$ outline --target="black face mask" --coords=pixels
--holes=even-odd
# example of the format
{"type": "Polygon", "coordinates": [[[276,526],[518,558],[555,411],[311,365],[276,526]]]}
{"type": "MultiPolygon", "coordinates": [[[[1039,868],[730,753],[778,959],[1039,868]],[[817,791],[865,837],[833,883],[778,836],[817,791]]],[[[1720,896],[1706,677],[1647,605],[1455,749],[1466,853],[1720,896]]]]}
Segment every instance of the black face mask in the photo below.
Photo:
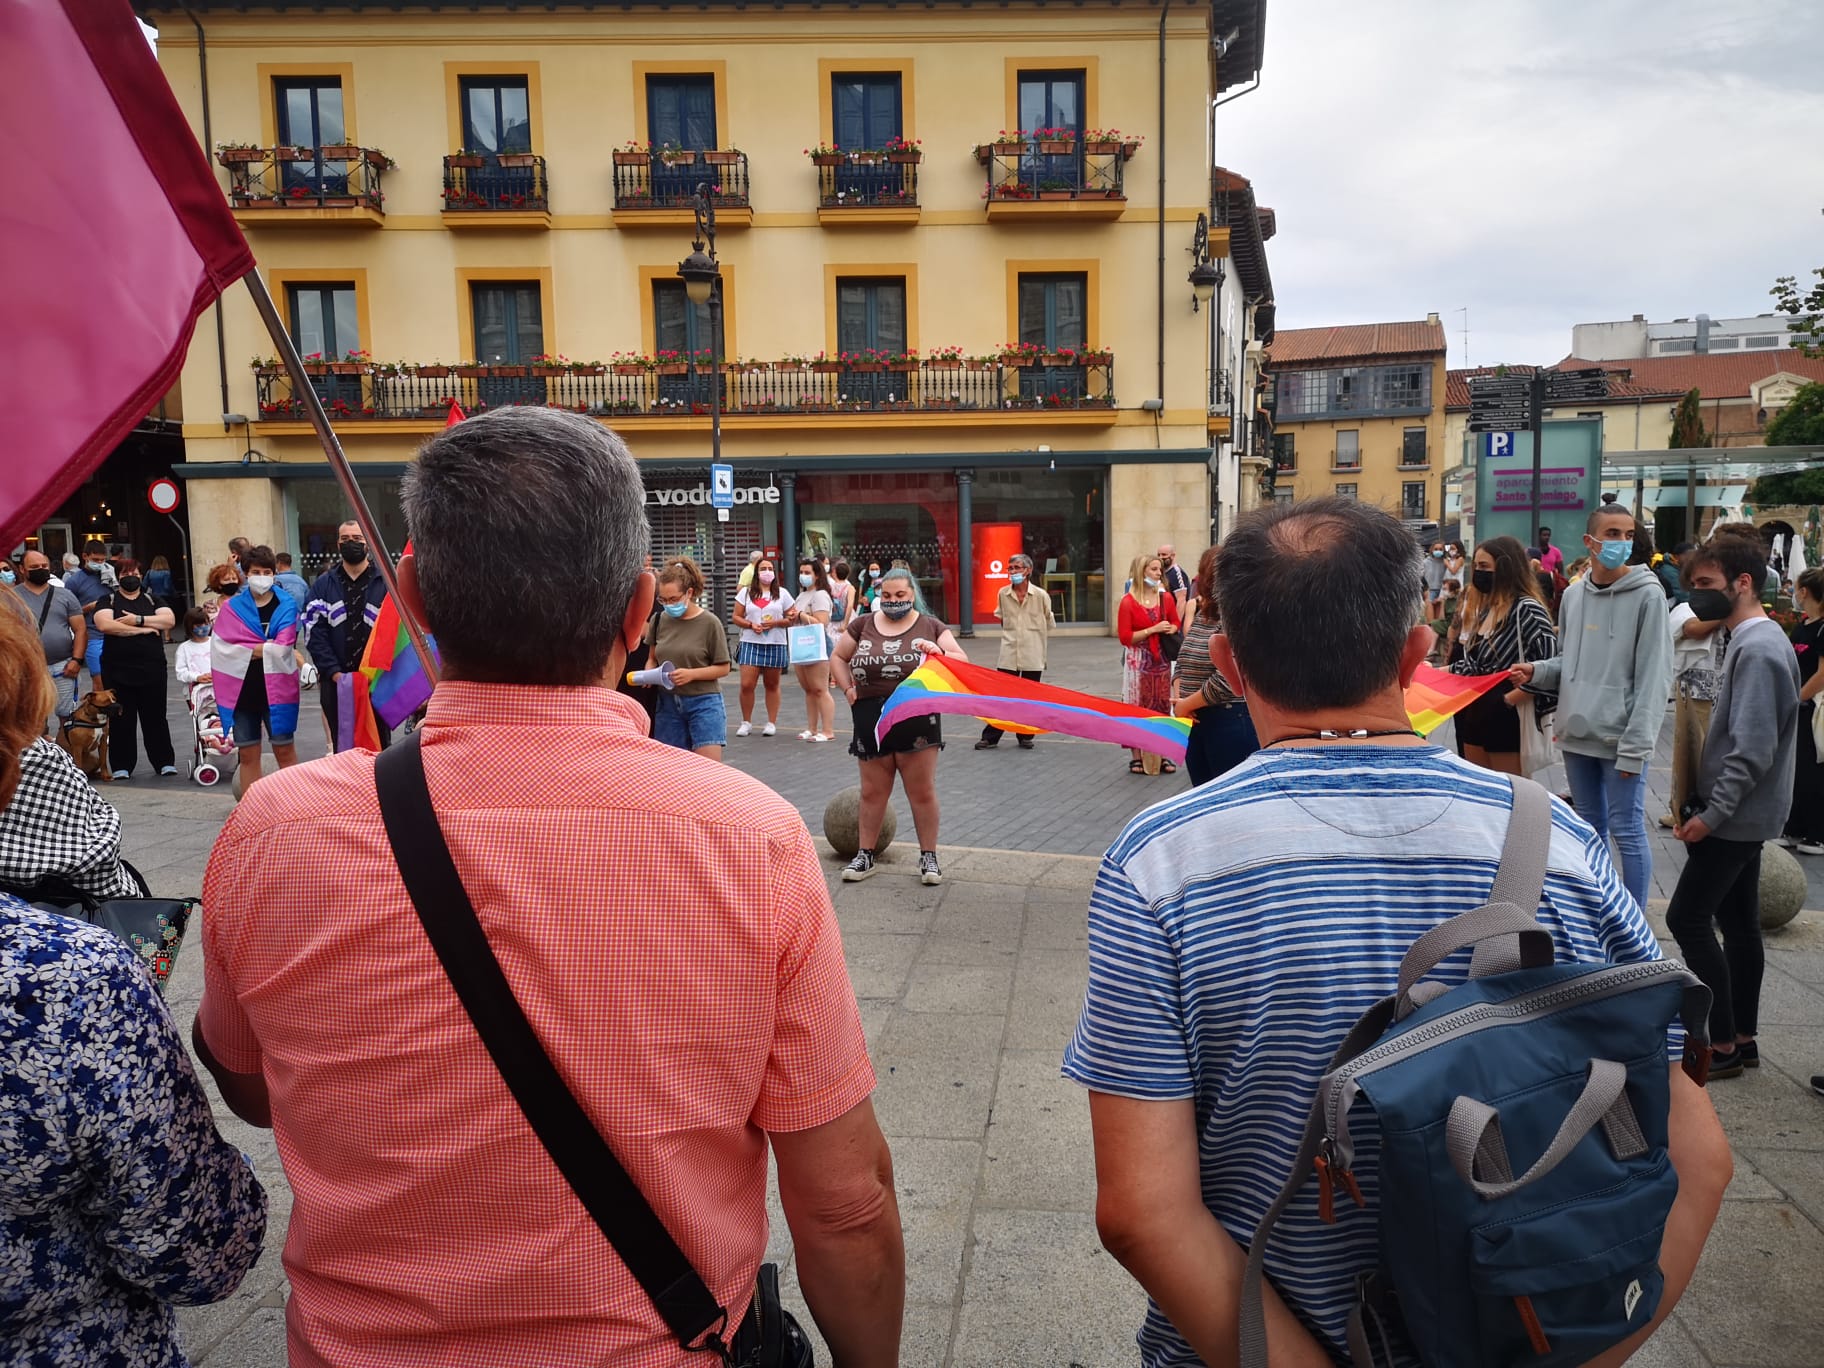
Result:
{"type": "Polygon", "coordinates": [[[1729,617],[1734,608],[1734,599],[1726,591],[1711,589],[1694,589],[1690,593],[1688,602],[1697,620],[1707,622],[1720,621],[1729,617]]]}
{"type": "Polygon", "coordinates": [[[1476,569],[1472,570],[1472,583],[1477,592],[1484,594],[1491,593],[1494,587],[1495,574],[1493,570],[1476,569]]]}
{"type": "Polygon", "coordinates": [[[51,573],[48,567],[36,567],[25,571],[25,577],[30,584],[41,586],[49,583],[51,573]]]}
{"type": "Polygon", "coordinates": [[[339,547],[341,558],[348,565],[357,565],[366,560],[368,555],[368,550],[365,542],[347,541],[340,543],[339,547]]]}
{"type": "Polygon", "coordinates": [[[141,577],[134,575],[119,576],[118,582],[121,590],[129,594],[135,593],[140,589],[142,582],[141,577]]]}

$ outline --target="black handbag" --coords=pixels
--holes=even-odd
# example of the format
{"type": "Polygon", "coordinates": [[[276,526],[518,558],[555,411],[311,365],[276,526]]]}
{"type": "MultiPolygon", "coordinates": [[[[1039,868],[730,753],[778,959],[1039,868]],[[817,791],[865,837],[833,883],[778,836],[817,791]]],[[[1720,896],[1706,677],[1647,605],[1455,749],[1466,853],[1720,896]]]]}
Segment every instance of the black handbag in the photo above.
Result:
{"type": "MultiPolygon", "coordinates": [[[[1170,632],[1160,634],[1157,639],[1159,643],[1161,658],[1168,663],[1175,663],[1178,659],[1183,645],[1183,634],[1181,629],[1175,629],[1170,632]]],[[[1166,620],[1163,611],[1163,595],[1155,621],[1162,622],[1166,620]]]]}
{"type": "Polygon", "coordinates": [[[199,905],[196,898],[154,898],[143,876],[124,859],[119,863],[135,884],[141,896],[100,900],[60,876],[48,876],[29,886],[1,888],[35,907],[104,928],[128,945],[146,967],[161,995],[172,972],[193,910],[199,905]]]}
{"type": "Polygon", "coordinates": [[[777,1265],[762,1265],[748,1314],[730,1336],[727,1310],[720,1306],[569,1089],[527,1019],[493,953],[452,860],[432,806],[424,774],[420,734],[415,733],[375,759],[376,788],[388,840],[414,908],[455,991],[519,1107],[562,1175],[686,1352],[713,1352],[727,1368],[814,1368],[809,1338],[780,1302],[777,1265]]]}

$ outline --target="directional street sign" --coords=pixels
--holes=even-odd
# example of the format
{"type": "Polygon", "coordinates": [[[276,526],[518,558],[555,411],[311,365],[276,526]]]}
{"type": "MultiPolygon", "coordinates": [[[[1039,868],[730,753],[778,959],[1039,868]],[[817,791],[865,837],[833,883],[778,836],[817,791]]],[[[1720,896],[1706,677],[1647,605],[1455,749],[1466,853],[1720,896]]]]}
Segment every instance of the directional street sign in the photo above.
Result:
{"type": "Polygon", "coordinates": [[[711,469],[711,506],[718,509],[732,509],[734,502],[734,474],[732,464],[712,464],[711,469]]]}
{"type": "Polygon", "coordinates": [[[1528,429],[1530,423],[1524,418],[1517,420],[1510,419],[1488,420],[1472,418],[1467,425],[1469,431],[1478,433],[1523,431],[1528,429]]]}

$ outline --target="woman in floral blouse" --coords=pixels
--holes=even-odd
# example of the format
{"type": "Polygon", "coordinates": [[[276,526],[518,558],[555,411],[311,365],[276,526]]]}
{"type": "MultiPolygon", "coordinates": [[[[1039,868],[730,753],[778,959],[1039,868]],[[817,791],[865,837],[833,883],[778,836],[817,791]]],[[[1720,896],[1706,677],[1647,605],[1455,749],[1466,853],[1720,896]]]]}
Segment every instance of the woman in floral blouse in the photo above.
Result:
{"type": "MultiPolygon", "coordinates": [[[[131,948],[105,930],[34,908],[0,893],[0,1360],[46,1368],[185,1368],[172,1306],[216,1302],[232,1293],[260,1254],[266,1219],[265,1197],[246,1158],[221,1138],[172,1018],[131,948]]],[[[12,805],[24,755],[53,703],[38,640],[13,614],[0,612],[0,810],[12,805]]]]}

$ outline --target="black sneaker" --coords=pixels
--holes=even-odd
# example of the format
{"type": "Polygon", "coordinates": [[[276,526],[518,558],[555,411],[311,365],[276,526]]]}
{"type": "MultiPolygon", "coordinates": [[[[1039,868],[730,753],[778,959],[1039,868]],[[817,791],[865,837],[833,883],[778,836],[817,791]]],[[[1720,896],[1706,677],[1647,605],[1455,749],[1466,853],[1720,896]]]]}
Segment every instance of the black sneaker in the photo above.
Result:
{"type": "Polygon", "coordinates": [[[1733,1049],[1727,1052],[1713,1050],[1708,1076],[1710,1081],[1740,1077],[1744,1071],[1745,1063],[1742,1051],[1738,1049],[1733,1049]]]}
{"type": "Polygon", "coordinates": [[[876,871],[875,857],[872,851],[864,849],[858,851],[856,855],[842,871],[841,878],[843,882],[859,882],[870,878],[876,871]]]}
{"type": "Polygon", "coordinates": [[[943,877],[935,851],[926,850],[920,852],[919,869],[921,883],[925,885],[936,885],[941,883],[943,877]]]}
{"type": "Polygon", "coordinates": [[[1812,1075],[1810,1081],[1810,1086],[1813,1091],[1821,1097],[1824,1097],[1824,1075],[1812,1075]]]}
{"type": "Polygon", "coordinates": [[[1745,1068],[1759,1068],[1761,1063],[1759,1055],[1757,1042],[1738,1042],[1736,1049],[1741,1056],[1745,1068]]]}
{"type": "Polygon", "coordinates": [[[1019,736],[1017,740],[1018,747],[1024,749],[1030,749],[1034,748],[1034,739],[1029,736],[1019,736]]]}

